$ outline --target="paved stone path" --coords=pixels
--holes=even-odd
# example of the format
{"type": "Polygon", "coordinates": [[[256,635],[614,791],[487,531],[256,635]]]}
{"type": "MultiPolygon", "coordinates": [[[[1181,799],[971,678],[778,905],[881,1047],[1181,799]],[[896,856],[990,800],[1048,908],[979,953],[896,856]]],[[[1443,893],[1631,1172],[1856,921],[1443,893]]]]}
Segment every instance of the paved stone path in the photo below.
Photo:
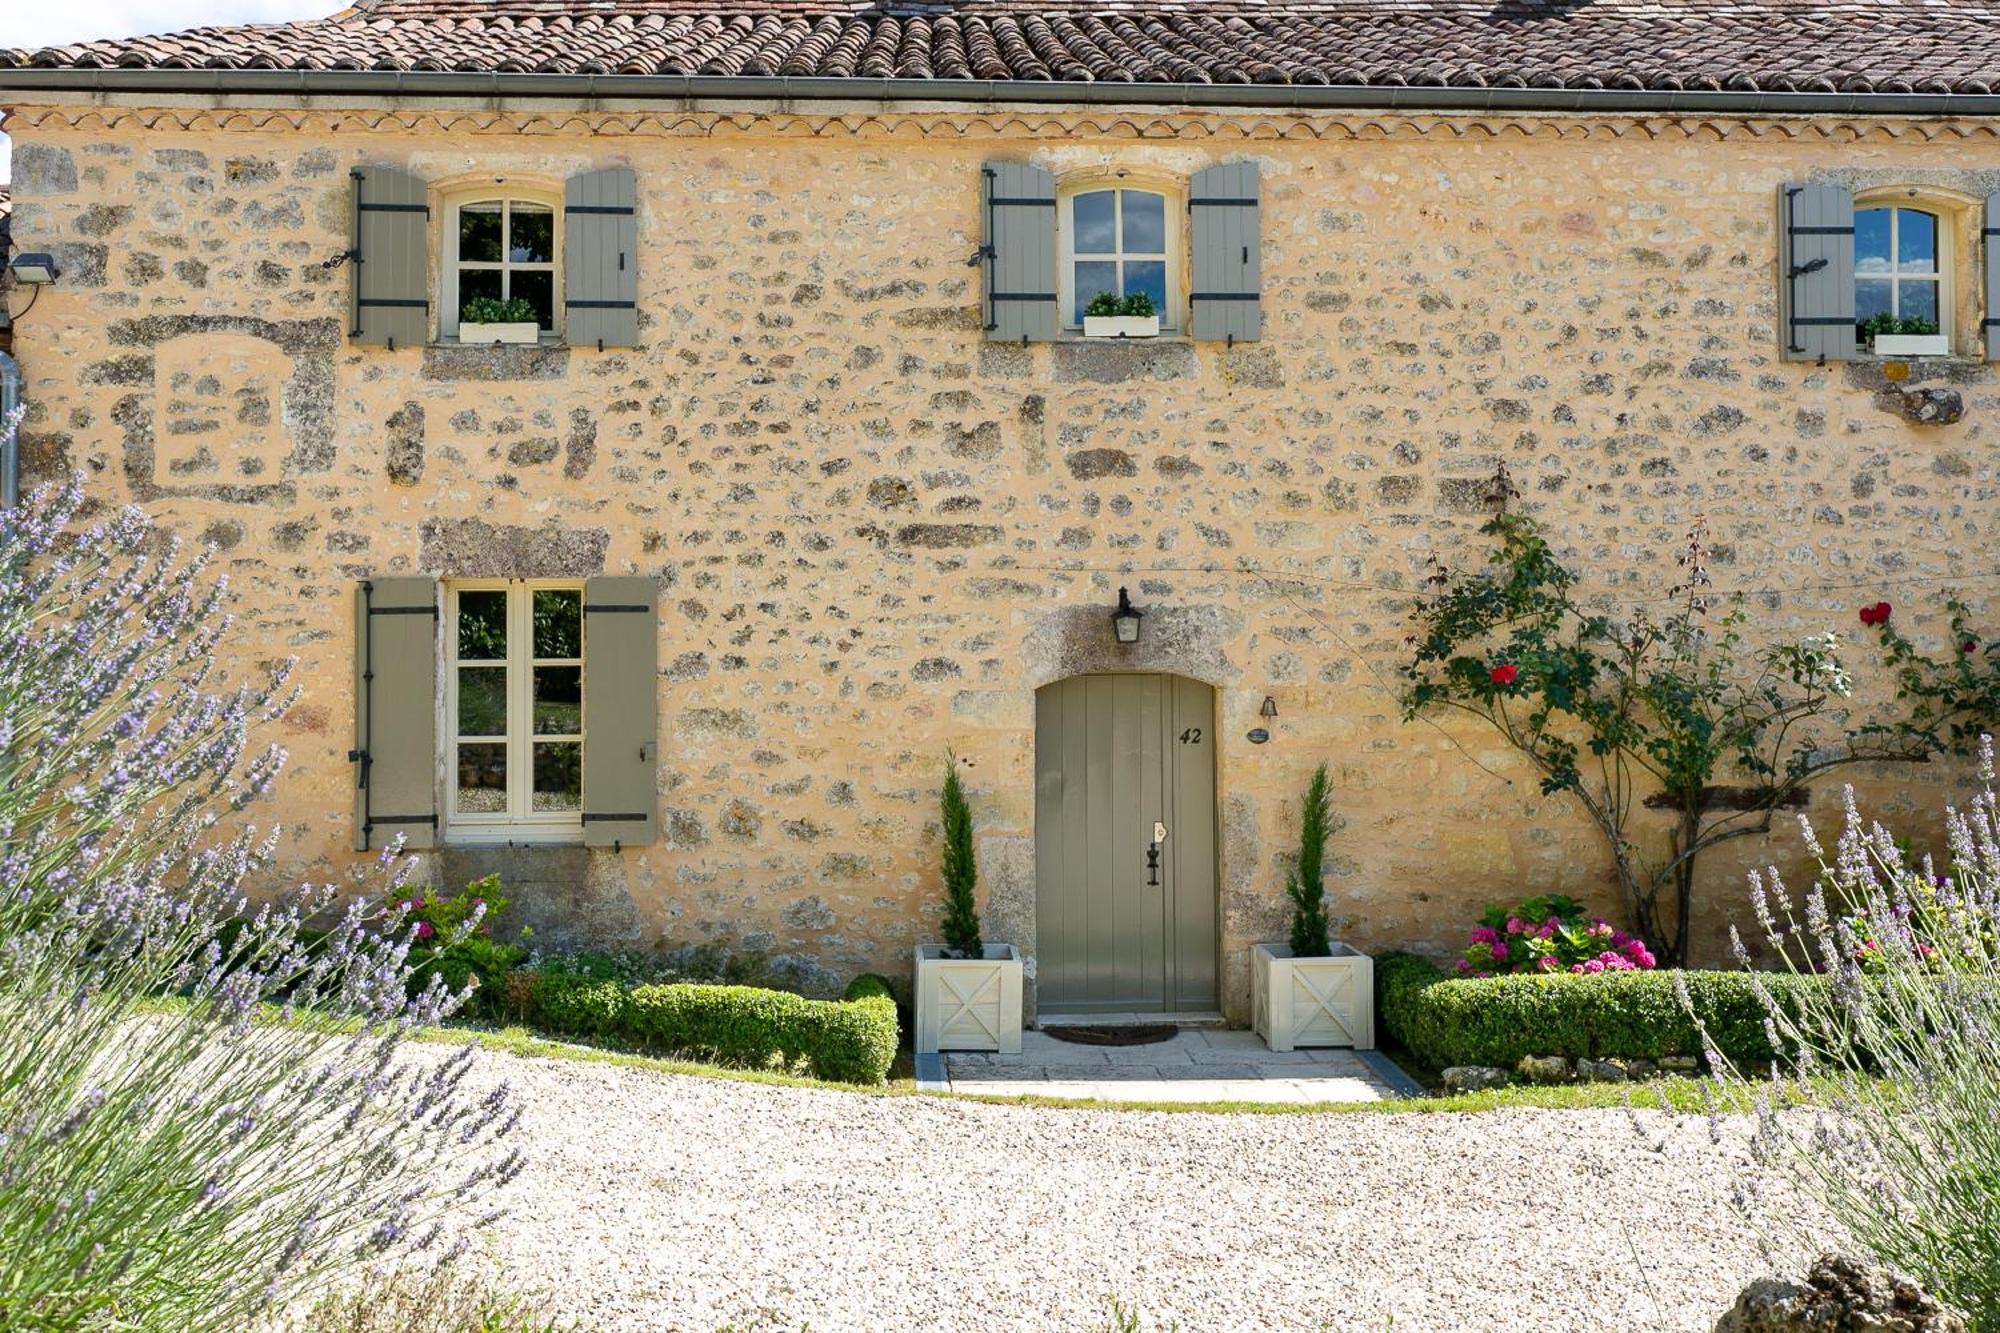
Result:
{"type": "Polygon", "coordinates": [[[1101,1047],[1059,1041],[1039,1031],[1025,1032],[1020,1055],[946,1053],[943,1062],[951,1091],[965,1094],[1149,1102],[1272,1102],[1301,1103],[1379,1100],[1409,1090],[1393,1082],[1393,1066],[1353,1050],[1336,1049],[1271,1052],[1253,1031],[1185,1028],[1169,1041],[1139,1046],[1101,1047]]]}

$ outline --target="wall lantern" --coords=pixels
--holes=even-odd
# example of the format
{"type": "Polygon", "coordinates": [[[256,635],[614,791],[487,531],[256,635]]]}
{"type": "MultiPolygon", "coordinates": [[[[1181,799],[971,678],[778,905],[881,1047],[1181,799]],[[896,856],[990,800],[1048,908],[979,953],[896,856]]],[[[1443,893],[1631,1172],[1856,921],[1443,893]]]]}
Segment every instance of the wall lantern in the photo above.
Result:
{"type": "Polygon", "coordinates": [[[28,286],[40,286],[54,283],[61,274],[51,254],[44,252],[27,252],[16,256],[8,267],[17,283],[28,286]]]}
{"type": "Polygon", "coordinates": [[[1275,700],[1272,696],[1265,696],[1259,711],[1259,715],[1266,720],[1275,719],[1278,715],[1278,710],[1275,700]]]}
{"type": "Polygon", "coordinates": [[[1134,643],[1138,641],[1143,612],[1131,605],[1126,587],[1120,586],[1118,606],[1112,617],[1115,638],[1118,643],[1134,643]]]}

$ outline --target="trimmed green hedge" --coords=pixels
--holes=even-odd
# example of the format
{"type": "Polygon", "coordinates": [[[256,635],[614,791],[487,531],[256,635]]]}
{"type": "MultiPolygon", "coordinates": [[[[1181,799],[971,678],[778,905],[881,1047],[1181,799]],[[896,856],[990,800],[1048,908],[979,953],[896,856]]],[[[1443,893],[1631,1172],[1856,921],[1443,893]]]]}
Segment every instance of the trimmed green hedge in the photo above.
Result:
{"type": "MultiPolygon", "coordinates": [[[[1696,1023],[1680,1004],[1671,971],[1649,971],[1450,978],[1424,958],[1392,952],[1376,959],[1377,1009],[1383,1027],[1421,1061],[1433,1067],[1480,1065],[1512,1068],[1526,1055],[1605,1059],[1702,1055],[1696,1023]]],[[[1683,972],[1692,1002],[1717,1049],[1734,1063],[1766,1061],[1775,1058],[1765,1032],[1765,1010],[1746,972],[1683,972]]],[[[1779,1003],[1788,1005],[1800,988],[1823,984],[1815,978],[1765,973],[1758,978],[1779,1003]]]]}
{"type": "Polygon", "coordinates": [[[684,983],[630,984],[567,972],[540,973],[523,998],[524,1017],[532,1024],[565,1035],[610,1038],[660,1052],[759,1068],[778,1062],[788,1068],[802,1064],[820,1079],[861,1084],[883,1082],[900,1042],[897,1013],[887,981],[869,974],[857,978],[840,1001],[814,1001],[786,992],[746,986],[684,983]]]}

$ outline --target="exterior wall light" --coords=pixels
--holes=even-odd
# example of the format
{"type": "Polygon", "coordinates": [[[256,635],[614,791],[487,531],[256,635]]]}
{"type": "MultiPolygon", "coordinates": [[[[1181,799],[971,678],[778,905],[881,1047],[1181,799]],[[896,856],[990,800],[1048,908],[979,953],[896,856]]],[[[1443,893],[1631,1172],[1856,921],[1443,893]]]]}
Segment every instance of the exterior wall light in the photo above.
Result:
{"type": "Polygon", "coordinates": [[[1267,695],[1263,701],[1258,715],[1267,720],[1275,719],[1278,715],[1278,709],[1274,697],[1267,695]]]}
{"type": "Polygon", "coordinates": [[[1140,628],[1143,612],[1131,605],[1126,587],[1120,586],[1118,606],[1112,617],[1112,622],[1116,641],[1120,643],[1136,643],[1140,636],[1140,628]]]}
{"type": "Polygon", "coordinates": [[[16,283],[27,286],[40,286],[54,283],[61,274],[52,255],[46,252],[27,252],[16,256],[8,267],[16,283]]]}

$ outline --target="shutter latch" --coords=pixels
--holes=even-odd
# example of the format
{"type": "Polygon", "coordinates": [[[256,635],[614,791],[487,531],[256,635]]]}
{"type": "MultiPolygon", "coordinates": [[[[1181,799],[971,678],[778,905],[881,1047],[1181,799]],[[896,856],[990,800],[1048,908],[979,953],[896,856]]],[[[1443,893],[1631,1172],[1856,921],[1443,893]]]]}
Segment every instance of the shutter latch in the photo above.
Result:
{"type": "Polygon", "coordinates": [[[1802,265],[1794,265],[1790,270],[1789,276],[1793,278],[1822,270],[1828,266],[1830,261],[1822,256],[1811,260],[1802,265]]]}
{"type": "Polygon", "coordinates": [[[976,266],[986,259],[995,258],[995,252],[993,246],[989,243],[980,245],[965,262],[965,266],[970,267],[976,266]]]}

